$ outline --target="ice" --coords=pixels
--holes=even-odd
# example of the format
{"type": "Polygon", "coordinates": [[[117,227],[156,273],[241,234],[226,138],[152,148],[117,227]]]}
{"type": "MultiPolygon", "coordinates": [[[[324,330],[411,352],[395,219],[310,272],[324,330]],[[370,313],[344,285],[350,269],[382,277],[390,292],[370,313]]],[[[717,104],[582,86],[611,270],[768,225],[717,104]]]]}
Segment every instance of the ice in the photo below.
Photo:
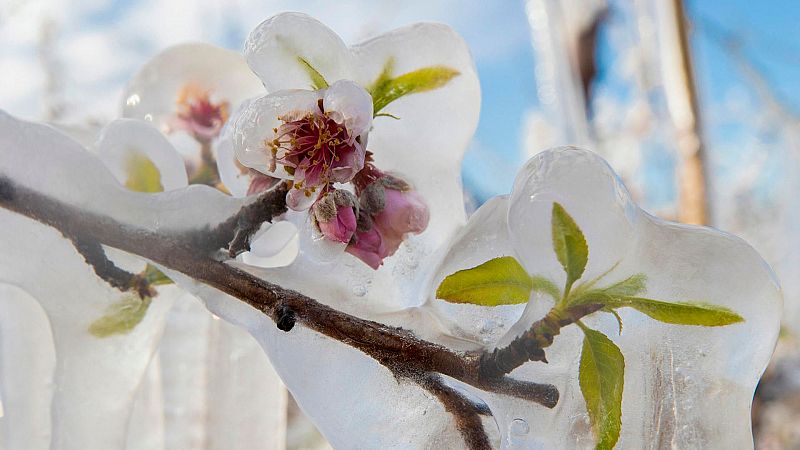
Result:
{"type": "MultiPolygon", "coordinates": [[[[614,282],[639,271],[648,275],[647,297],[671,300],[695,300],[728,307],[744,317],[745,322],[724,327],[700,327],[663,324],[628,308],[619,310],[625,327],[619,336],[614,318],[604,313],[590,316],[583,322],[606,333],[621,349],[626,361],[620,448],[751,448],[750,411],[753,390],[768,361],[777,338],[781,308],[781,292],[771,271],[749,244],[714,229],[674,224],[653,217],[634,206],[618,178],[602,159],[588,151],[564,147],[542,153],[528,162],[519,174],[508,202],[497,200],[486,204],[472,217],[488,225],[506,222],[505,230],[489,232],[473,223],[454,241],[435,281],[457,270],[474,266],[475,262],[503,254],[516,256],[530,273],[543,274],[562,284],[564,275],[551,246],[550,211],[553,202],[560,202],[581,227],[589,245],[588,280],[619,264],[607,277],[614,282]]],[[[492,395],[484,396],[505,434],[507,448],[591,448],[594,444],[577,378],[582,334],[574,327],[564,329],[547,352],[549,364],[529,363],[512,372],[512,376],[555,383],[562,395],[558,406],[552,411],[492,395]],[[527,428],[519,421],[527,422],[530,432],[522,435],[516,431],[527,428]]],[[[514,307],[520,320],[507,335],[486,347],[502,346],[543,316],[551,304],[534,295],[528,305],[514,307]]],[[[461,314],[451,311],[451,335],[466,332],[459,319],[473,317],[475,307],[452,305],[449,309],[463,308],[461,314]]],[[[480,341],[480,329],[472,328],[472,340],[480,341]]]]}
{"type": "MultiPolygon", "coordinates": [[[[142,322],[129,334],[99,339],[88,332],[88,325],[106,313],[106,308],[120,298],[121,294],[99,280],[72,247],[57,231],[3,210],[0,214],[4,232],[14,238],[0,240],[0,251],[5,256],[0,263],[0,281],[18,286],[36,299],[47,314],[55,344],[54,390],[51,404],[52,430],[46,430],[47,423],[38,423],[41,428],[27,436],[14,436],[18,429],[9,430],[11,442],[28,439],[21,448],[36,448],[41,442],[42,434],[51,433],[52,445],[58,448],[73,449],[92,449],[121,448],[125,442],[128,419],[138,385],[153,352],[163,325],[163,319],[170,305],[165,301],[154,301],[142,322]]],[[[16,394],[39,399],[44,387],[33,379],[27,385],[10,385],[16,388],[23,386],[27,389],[16,394]]],[[[3,365],[21,363],[35,354],[4,353],[3,365]]],[[[21,421],[36,420],[43,410],[36,410],[21,421]]],[[[3,314],[3,321],[21,318],[3,314]]],[[[39,374],[45,370],[37,368],[29,374],[39,374]]],[[[8,147],[3,147],[4,156],[8,147]]]]}
{"type": "Polygon", "coordinates": [[[239,53],[204,43],[186,43],[167,48],[147,63],[130,81],[123,96],[121,108],[123,117],[152,121],[160,129],[165,130],[169,128],[174,119],[178,94],[182,88],[191,83],[210,91],[212,101],[229,101],[231,108],[236,108],[238,104],[250,97],[263,93],[264,89],[259,80],[249,69],[243,57],[239,53]]]}
{"type": "Polygon", "coordinates": [[[0,422],[2,441],[2,448],[9,449],[21,448],[40,449],[49,448],[51,433],[50,403],[53,395],[53,374],[55,367],[55,352],[51,329],[47,316],[37,301],[21,289],[13,286],[0,284],[0,398],[3,412],[0,422]]]}

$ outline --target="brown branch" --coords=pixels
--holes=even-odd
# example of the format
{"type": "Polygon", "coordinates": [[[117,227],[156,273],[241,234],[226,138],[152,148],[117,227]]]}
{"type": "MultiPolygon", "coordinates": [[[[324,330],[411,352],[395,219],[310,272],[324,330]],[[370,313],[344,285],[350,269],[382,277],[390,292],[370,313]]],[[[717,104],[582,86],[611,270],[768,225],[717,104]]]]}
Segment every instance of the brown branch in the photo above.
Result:
{"type": "Polygon", "coordinates": [[[447,385],[439,374],[427,373],[416,382],[437,397],[445,409],[454,416],[456,427],[461,434],[470,450],[488,450],[492,448],[482,423],[481,415],[491,415],[491,412],[485,404],[478,404],[472,401],[455,389],[447,385]]]}
{"type": "MultiPolygon", "coordinates": [[[[355,317],[329,307],[311,298],[258,278],[213,257],[230,242],[232,247],[239,241],[230,237],[246,235],[245,243],[266,217],[284,211],[285,184],[267,193],[215,228],[175,234],[161,234],[123,224],[111,217],[88,212],[49,197],[26,187],[14,185],[10,179],[0,176],[0,206],[56,228],[66,235],[90,235],[96,242],[135,254],[183,274],[243,301],[272,318],[280,329],[288,332],[297,323],[326,336],[360,350],[386,367],[395,375],[413,379],[418,383],[436,390],[435,395],[456,418],[460,428],[473,423],[475,418],[456,407],[458,399],[444,389],[431,384],[430,374],[445,375],[480,389],[535,402],[550,408],[556,405],[559,395],[555,386],[511,379],[493,371],[481,370],[486,360],[477,353],[461,353],[418,338],[407,330],[355,317]]],[[[479,439],[470,434],[467,439],[479,439]]]]}
{"type": "Polygon", "coordinates": [[[276,217],[287,211],[285,200],[289,187],[288,182],[281,182],[268,191],[261,194],[251,203],[245,206],[235,215],[212,230],[204,230],[196,236],[199,245],[210,251],[215,251],[224,247],[228,249],[229,256],[233,258],[242,253],[250,250],[250,240],[263,223],[270,222],[276,217]]]}
{"type": "Polygon", "coordinates": [[[516,338],[506,347],[482,355],[480,361],[480,370],[483,377],[491,379],[510,373],[516,368],[529,361],[539,361],[547,363],[544,349],[550,346],[562,328],[575,323],[583,317],[602,309],[602,304],[585,304],[570,308],[565,311],[555,308],[551,309],[543,318],[533,323],[527,331],[516,338]]]}

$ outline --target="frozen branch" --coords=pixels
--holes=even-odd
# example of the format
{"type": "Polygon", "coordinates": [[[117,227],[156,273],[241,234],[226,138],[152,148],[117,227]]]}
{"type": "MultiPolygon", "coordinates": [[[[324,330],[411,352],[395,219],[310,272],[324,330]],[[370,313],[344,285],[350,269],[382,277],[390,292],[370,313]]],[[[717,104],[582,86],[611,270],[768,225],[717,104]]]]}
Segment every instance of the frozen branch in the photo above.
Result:
{"type": "Polygon", "coordinates": [[[222,248],[234,255],[247,248],[250,237],[260,225],[285,211],[284,199],[287,186],[283,183],[242,208],[240,212],[215,228],[174,234],[158,233],[119,222],[112,217],[89,212],[16,184],[7,177],[0,176],[0,206],[55,228],[66,236],[90,236],[97,245],[101,244],[134,254],[176,271],[243,301],[271,318],[281,330],[288,331],[298,324],[357,349],[379,362],[397,377],[412,380],[435,395],[455,418],[457,426],[472,449],[484,448],[485,433],[476,431],[478,409],[469,406],[458,393],[437,381],[442,374],[480,389],[535,402],[550,408],[556,405],[559,395],[555,386],[511,379],[496,371],[481,369],[487,359],[478,353],[457,352],[440,345],[420,339],[407,330],[359,318],[331,308],[309,297],[261,279],[217,259],[222,248]]]}

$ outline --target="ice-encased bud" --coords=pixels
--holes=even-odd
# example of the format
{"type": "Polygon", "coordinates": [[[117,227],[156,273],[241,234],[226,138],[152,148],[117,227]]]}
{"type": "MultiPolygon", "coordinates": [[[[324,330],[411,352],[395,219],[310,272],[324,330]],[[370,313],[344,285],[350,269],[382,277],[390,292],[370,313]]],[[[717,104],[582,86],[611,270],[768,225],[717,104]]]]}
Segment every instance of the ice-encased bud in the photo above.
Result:
{"type": "Polygon", "coordinates": [[[311,216],[316,226],[325,239],[345,243],[349,242],[356,229],[356,219],[357,209],[355,196],[346,190],[334,189],[324,194],[311,206],[311,216]]]}

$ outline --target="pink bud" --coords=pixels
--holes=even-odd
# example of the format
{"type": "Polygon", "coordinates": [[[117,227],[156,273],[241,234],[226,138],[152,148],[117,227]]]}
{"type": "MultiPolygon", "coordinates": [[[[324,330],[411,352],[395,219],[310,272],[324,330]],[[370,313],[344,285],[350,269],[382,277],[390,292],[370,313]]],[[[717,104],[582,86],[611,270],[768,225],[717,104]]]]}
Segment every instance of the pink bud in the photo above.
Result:
{"type": "Polygon", "coordinates": [[[390,254],[394,253],[408,233],[418,234],[426,229],[429,219],[429,210],[423,199],[418,192],[411,190],[403,191],[387,188],[385,190],[385,208],[373,217],[375,227],[379,230],[388,249],[390,254]]]}
{"type": "Polygon", "coordinates": [[[389,255],[385,246],[382,238],[377,228],[373,227],[367,231],[357,231],[353,237],[350,243],[346,248],[346,251],[360,259],[372,268],[377,270],[383,262],[383,259],[389,255]]]}
{"type": "Polygon", "coordinates": [[[425,230],[429,221],[429,210],[423,198],[407,183],[401,179],[380,171],[369,163],[359,178],[354,181],[358,189],[361,212],[358,231],[347,248],[348,252],[359,258],[376,270],[385,258],[394,254],[409,233],[418,234],[425,230]]]}
{"type": "Polygon", "coordinates": [[[313,220],[317,227],[325,238],[334,241],[348,243],[352,238],[357,226],[354,195],[349,192],[341,190],[333,190],[321,196],[311,207],[311,215],[313,220]]]}

